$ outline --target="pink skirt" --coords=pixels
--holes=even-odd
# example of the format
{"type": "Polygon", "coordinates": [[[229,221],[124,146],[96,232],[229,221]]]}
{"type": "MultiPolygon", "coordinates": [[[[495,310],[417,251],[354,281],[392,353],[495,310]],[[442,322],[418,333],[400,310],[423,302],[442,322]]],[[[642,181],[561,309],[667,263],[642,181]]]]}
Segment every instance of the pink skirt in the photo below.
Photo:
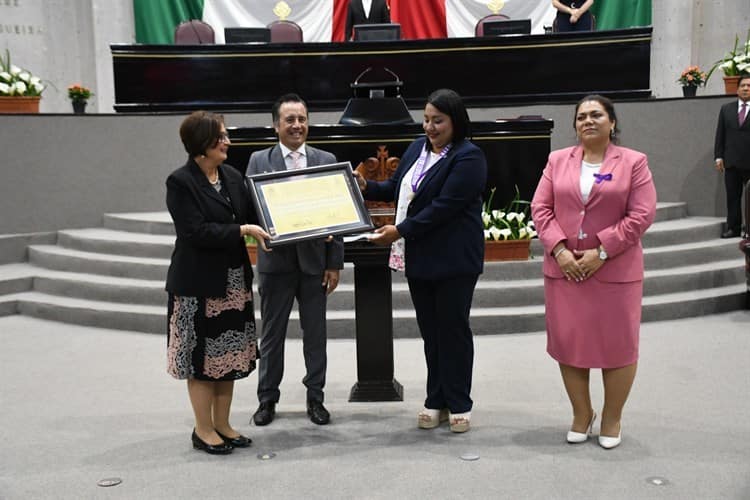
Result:
{"type": "Polygon", "coordinates": [[[561,364],[582,368],[617,368],[635,363],[638,357],[643,285],[642,281],[621,283],[601,282],[594,277],[579,283],[562,279],[545,277],[545,294],[547,341],[547,352],[561,364]]]}

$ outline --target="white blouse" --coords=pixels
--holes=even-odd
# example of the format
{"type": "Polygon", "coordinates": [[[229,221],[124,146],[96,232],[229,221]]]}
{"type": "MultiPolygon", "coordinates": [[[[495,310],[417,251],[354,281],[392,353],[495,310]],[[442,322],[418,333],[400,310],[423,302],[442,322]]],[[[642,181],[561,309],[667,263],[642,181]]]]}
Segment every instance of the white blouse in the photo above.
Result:
{"type": "Polygon", "coordinates": [[[582,164],[580,180],[580,186],[582,198],[584,203],[588,202],[588,197],[595,181],[594,173],[599,173],[602,163],[594,164],[582,161],[582,164]]]}

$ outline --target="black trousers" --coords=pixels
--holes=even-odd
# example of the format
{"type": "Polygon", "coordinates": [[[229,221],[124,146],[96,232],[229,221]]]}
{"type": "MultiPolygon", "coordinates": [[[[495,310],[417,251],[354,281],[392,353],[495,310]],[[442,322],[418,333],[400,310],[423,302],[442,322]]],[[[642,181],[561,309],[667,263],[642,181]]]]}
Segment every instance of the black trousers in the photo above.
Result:
{"type": "Polygon", "coordinates": [[[579,19],[576,23],[570,24],[570,15],[559,11],[556,16],[555,22],[556,32],[574,32],[593,31],[593,20],[590,12],[586,11],[579,19]]]}
{"type": "Polygon", "coordinates": [[[441,280],[408,280],[411,297],[415,308],[419,329],[424,342],[424,349],[427,367],[427,378],[425,407],[432,409],[448,408],[451,413],[463,413],[471,410],[473,403],[470,396],[472,377],[474,351],[472,333],[469,324],[469,315],[475,287],[478,279],[478,275],[470,275],[441,280]]]}
{"type": "MultiPolygon", "coordinates": [[[[742,224],[742,209],[741,204],[744,185],[750,180],[750,170],[744,170],[733,167],[725,169],[724,173],[726,193],[727,209],[727,230],[731,230],[739,232],[742,224]]],[[[749,222],[745,221],[746,225],[749,222]]]]}

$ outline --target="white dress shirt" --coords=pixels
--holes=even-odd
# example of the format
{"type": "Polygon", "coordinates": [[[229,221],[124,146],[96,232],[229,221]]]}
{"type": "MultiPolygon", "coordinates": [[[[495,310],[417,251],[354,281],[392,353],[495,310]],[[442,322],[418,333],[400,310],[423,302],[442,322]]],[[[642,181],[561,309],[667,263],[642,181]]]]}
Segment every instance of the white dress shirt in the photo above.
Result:
{"type": "Polygon", "coordinates": [[[372,0],[362,0],[362,4],[364,9],[365,15],[365,16],[369,18],[372,4],[372,0]]]}
{"type": "MultiPolygon", "coordinates": [[[[287,170],[294,170],[294,161],[290,155],[293,150],[290,149],[283,144],[279,143],[281,150],[286,166],[287,170]]],[[[298,160],[299,165],[298,168],[307,168],[307,158],[305,152],[305,144],[303,143],[296,151],[301,154],[298,160]]]]}

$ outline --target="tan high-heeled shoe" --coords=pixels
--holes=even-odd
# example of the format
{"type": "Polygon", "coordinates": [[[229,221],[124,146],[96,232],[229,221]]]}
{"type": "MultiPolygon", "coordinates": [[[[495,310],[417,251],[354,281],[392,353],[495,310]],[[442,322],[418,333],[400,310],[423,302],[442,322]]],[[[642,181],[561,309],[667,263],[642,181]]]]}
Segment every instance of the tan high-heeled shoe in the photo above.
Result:
{"type": "Polygon", "coordinates": [[[423,429],[432,429],[438,427],[443,422],[448,420],[448,409],[439,409],[441,410],[424,408],[418,413],[418,428],[423,429]]]}
{"type": "Polygon", "coordinates": [[[470,424],[471,412],[465,412],[467,413],[455,414],[450,414],[449,420],[450,428],[451,432],[458,433],[462,433],[467,432],[470,428],[470,424]]]}

